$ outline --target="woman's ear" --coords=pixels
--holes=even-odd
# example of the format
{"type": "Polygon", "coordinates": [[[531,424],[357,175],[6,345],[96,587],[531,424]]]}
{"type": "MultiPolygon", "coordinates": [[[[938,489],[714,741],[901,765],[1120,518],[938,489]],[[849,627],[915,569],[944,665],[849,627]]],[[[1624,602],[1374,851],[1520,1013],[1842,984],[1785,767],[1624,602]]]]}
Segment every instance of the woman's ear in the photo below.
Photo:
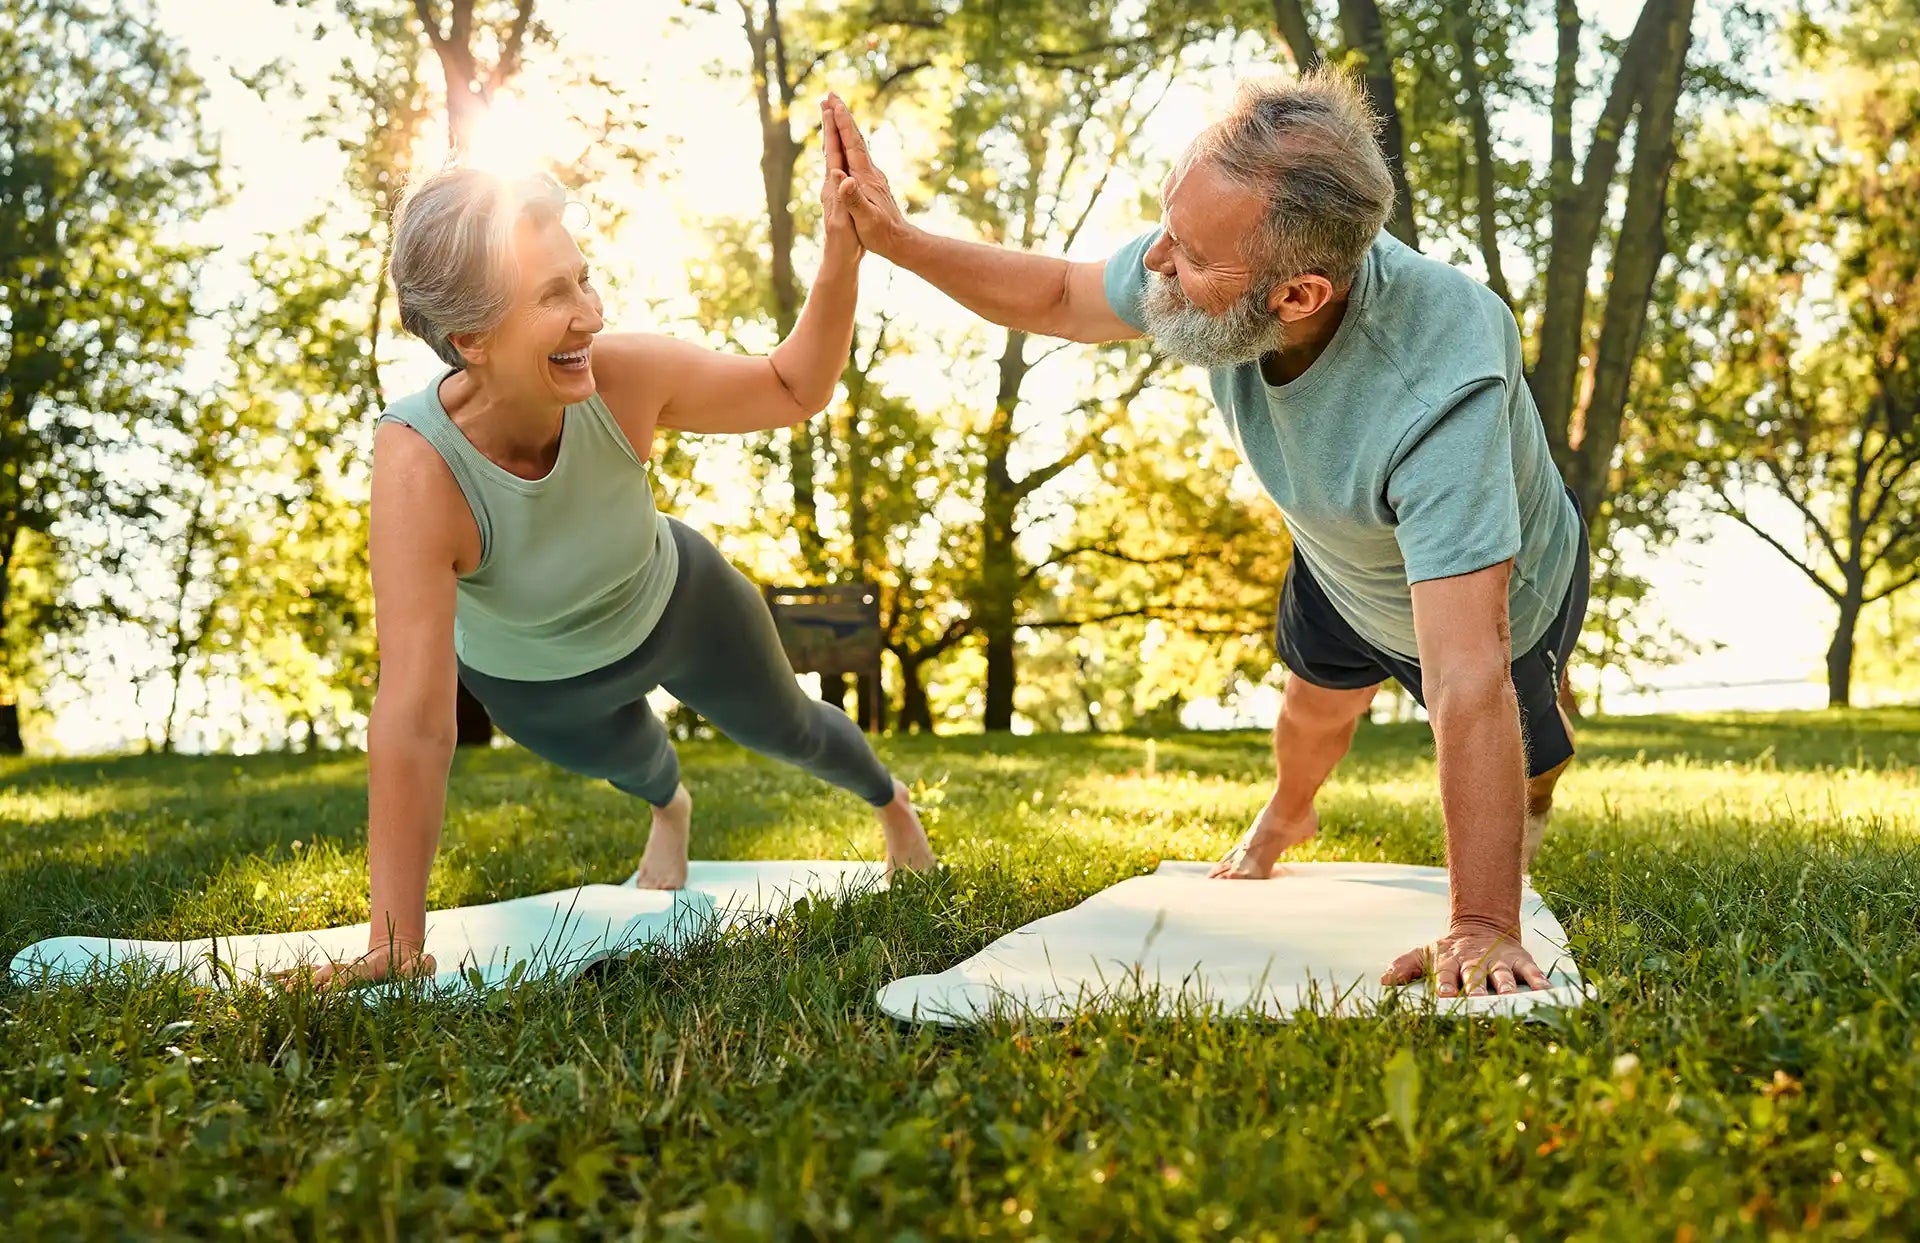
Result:
{"type": "Polygon", "coordinates": [[[485,363],[487,353],[487,333],[457,333],[449,335],[448,341],[459,354],[466,365],[471,366],[485,363]]]}

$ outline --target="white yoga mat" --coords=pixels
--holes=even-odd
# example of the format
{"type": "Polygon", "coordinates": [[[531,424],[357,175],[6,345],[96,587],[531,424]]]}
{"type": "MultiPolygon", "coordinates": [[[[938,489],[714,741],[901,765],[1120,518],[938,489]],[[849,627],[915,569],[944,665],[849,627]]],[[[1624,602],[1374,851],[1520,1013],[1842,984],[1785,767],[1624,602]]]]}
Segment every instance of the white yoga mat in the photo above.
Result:
{"type": "MultiPolygon", "coordinates": [[[[898,1020],[958,1026],[997,1016],[1061,1019],[1083,1009],[1148,1004],[1160,1011],[1197,1006],[1279,1019],[1299,1009],[1344,1016],[1372,1014],[1397,991],[1419,1005],[1426,985],[1395,991],[1378,982],[1393,959],[1443,933],[1448,920],[1447,875],[1444,868],[1383,864],[1301,863],[1265,881],[1210,881],[1207,863],[1167,862],[1153,874],[1123,881],[1073,907],[1010,932],[949,971],[892,981],[877,993],[880,1009],[898,1020]]],[[[1518,1014],[1543,1006],[1577,1006],[1586,994],[1577,967],[1566,951],[1566,932],[1530,885],[1522,897],[1523,941],[1552,983],[1551,989],[1439,1002],[1451,1013],[1518,1014]]]]}
{"type": "MultiPolygon", "coordinates": [[[[692,862],[686,887],[677,891],[641,890],[630,885],[594,884],[487,904],[429,912],[425,947],[436,959],[435,989],[465,989],[497,987],[515,976],[565,980],[602,961],[648,945],[674,946],[712,929],[738,927],[775,917],[803,895],[837,899],[886,887],[882,864],[811,861],[692,862]]],[[[210,938],[181,942],[82,937],[49,938],[24,948],[9,966],[16,983],[80,979],[130,963],[189,974],[195,981],[217,987],[253,983],[273,971],[359,956],[368,947],[368,923],[324,930],[210,938]]]]}

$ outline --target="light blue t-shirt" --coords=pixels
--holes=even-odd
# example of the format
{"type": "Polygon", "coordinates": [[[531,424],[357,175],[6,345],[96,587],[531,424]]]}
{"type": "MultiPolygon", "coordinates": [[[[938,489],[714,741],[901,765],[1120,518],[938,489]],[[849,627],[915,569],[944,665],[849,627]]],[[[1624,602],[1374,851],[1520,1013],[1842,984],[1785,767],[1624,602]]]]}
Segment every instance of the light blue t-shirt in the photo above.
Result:
{"type": "MultiPolygon", "coordinates": [[[[1257,363],[1210,371],[1212,393],[1235,445],[1285,517],[1296,547],[1337,609],[1361,636],[1390,653],[1417,659],[1411,584],[1473,572],[1514,558],[1509,600],[1513,650],[1516,656],[1543,638],[1569,588],[1582,533],[1577,510],[1552,460],[1543,425],[1524,379],[1520,337],[1512,314],[1494,293],[1466,274],[1415,252],[1383,231],[1367,255],[1337,333],[1306,372],[1283,386],[1268,385],[1257,363]]],[[[1145,332],[1141,301],[1149,279],[1143,257],[1160,233],[1156,228],[1111,257],[1104,276],[1107,299],[1120,319],[1145,332]]]]}

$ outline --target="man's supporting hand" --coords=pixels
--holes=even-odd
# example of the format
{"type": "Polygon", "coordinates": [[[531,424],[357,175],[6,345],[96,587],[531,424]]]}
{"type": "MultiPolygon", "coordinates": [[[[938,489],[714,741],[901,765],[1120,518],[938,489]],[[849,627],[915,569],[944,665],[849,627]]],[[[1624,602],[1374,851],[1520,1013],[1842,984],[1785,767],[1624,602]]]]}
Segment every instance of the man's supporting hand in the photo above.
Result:
{"type": "Polygon", "coordinates": [[[1401,986],[1426,978],[1434,980],[1440,997],[1517,993],[1524,988],[1543,989],[1550,987],[1548,978],[1521,943],[1519,929],[1505,929],[1456,921],[1449,933],[1439,941],[1399,956],[1381,979],[1384,984],[1401,986]]]}

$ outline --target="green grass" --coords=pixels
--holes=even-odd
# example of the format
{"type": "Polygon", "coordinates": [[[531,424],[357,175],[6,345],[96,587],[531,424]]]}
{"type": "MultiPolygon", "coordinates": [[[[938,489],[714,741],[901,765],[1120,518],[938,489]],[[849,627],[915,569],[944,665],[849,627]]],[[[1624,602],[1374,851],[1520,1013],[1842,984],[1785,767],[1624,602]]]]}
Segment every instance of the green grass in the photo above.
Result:
{"type": "MultiPolygon", "coordinates": [[[[481,1004],[204,993],[167,981],[29,990],[0,984],[0,1216],[11,1238],[1121,1238],[1528,1238],[1911,1237],[1920,1230],[1920,851],[1920,712],[1593,722],[1535,878],[1573,937],[1599,1001],[1546,1025],[1423,1020],[1258,1022],[1118,1015],[956,1032],[903,1028],[877,1012],[871,994],[893,976],[942,969],[1004,932],[1170,857],[1215,857],[1246,825],[1270,778],[1264,739],[1247,734],[1160,739],[1116,738],[898,740],[885,756],[921,789],[950,877],[788,916],[773,930],[616,965],[567,987],[525,986],[481,1004]],[[1419,1083],[1412,1115],[1388,1110],[1388,1063],[1419,1083]]],[[[7,763],[0,772],[0,956],[44,936],[77,933],[165,936],[292,929],[364,918],[362,761],[325,757],[7,763]]],[[[462,759],[432,899],[471,903],[625,875],[641,842],[633,803],[511,751],[462,759]]],[[[684,748],[701,856],[847,856],[875,845],[863,807],[723,743],[684,748]]],[[[1443,851],[1427,737],[1420,728],[1370,728],[1323,798],[1324,833],[1312,857],[1438,863],[1443,851]]]]}

